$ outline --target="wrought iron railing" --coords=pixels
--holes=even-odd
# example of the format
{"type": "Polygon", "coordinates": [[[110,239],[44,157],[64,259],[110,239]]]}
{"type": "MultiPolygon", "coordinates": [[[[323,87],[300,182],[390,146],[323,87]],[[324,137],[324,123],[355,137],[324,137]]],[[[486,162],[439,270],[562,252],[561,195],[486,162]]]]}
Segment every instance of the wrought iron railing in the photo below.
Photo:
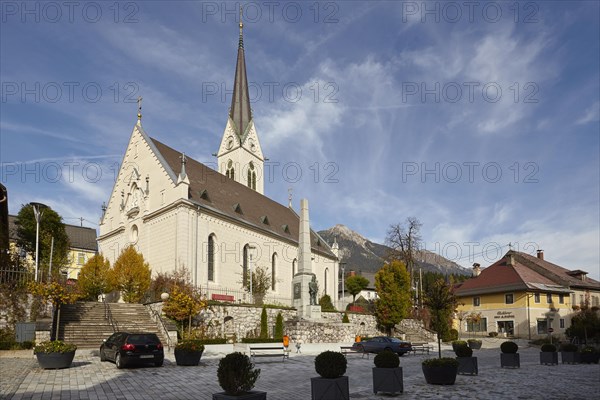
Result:
{"type": "Polygon", "coordinates": [[[102,301],[104,305],[104,316],[111,326],[113,330],[113,332],[115,332],[119,331],[118,326],[118,324],[114,319],[111,312],[109,304],[103,296],[102,301]]]}

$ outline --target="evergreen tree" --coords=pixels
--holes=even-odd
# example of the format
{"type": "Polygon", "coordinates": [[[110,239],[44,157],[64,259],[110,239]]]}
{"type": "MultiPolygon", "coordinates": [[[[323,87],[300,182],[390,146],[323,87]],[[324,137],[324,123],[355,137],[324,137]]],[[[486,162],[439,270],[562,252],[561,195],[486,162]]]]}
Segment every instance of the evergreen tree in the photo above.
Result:
{"type": "Polygon", "coordinates": [[[263,305],[261,316],[260,336],[258,337],[263,338],[268,338],[268,324],[266,307],[264,306],[263,305]]]}
{"type": "Polygon", "coordinates": [[[331,297],[328,295],[324,295],[320,298],[319,303],[320,307],[321,306],[322,311],[336,311],[336,309],[332,302],[331,297]]]}
{"type": "MultiPolygon", "coordinates": [[[[283,338],[283,317],[280,311],[277,315],[276,320],[274,336],[274,339],[278,339],[278,340],[283,338]]],[[[262,320],[262,314],[261,316],[261,322],[262,320]]]]}
{"type": "Polygon", "coordinates": [[[393,260],[392,262],[383,266],[375,275],[375,286],[379,298],[375,302],[375,316],[379,325],[391,333],[392,328],[408,315],[410,307],[410,278],[405,266],[403,263],[397,260],[393,260]]]}

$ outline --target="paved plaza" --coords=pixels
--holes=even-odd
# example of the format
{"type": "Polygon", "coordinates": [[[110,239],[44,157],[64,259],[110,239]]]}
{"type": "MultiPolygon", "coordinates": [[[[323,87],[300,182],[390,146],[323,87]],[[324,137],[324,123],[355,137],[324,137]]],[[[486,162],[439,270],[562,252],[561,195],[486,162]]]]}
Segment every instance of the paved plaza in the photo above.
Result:
{"type": "MultiPolygon", "coordinates": [[[[164,367],[146,367],[118,370],[113,363],[100,361],[95,350],[79,349],[71,368],[62,370],[41,370],[30,354],[24,358],[0,358],[1,399],[26,399],[137,399],[141,400],[158,399],[211,399],[212,393],[221,391],[216,374],[219,359],[223,354],[210,353],[207,349],[199,367],[180,367],[175,364],[172,352],[167,353],[164,367]]],[[[454,386],[426,385],[419,361],[437,354],[421,355],[408,355],[401,358],[404,378],[404,393],[394,397],[404,399],[600,399],[600,365],[569,365],[545,366],[539,364],[539,348],[520,346],[521,369],[500,369],[498,342],[484,343],[484,348],[474,352],[479,361],[479,376],[459,375],[454,386]]],[[[314,369],[314,356],[324,349],[339,350],[339,344],[323,344],[318,346],[304,345],[302,354],[292,353],[290,359],[285,362],[261,359],[255,365],[262,370],[255,389],[266,391],[270,400],[310,400],[310,378],[316,376],[314,369]]],[[[372,379],[373,355],[368,359],[356,354],[348,355],[348,375],[350,384],[350,398],[355,399],[390,399],[392,395],[372,394],[372,379]]],[[[443,346],[443,355],[454,356],[449,347],[443,346]]]]}

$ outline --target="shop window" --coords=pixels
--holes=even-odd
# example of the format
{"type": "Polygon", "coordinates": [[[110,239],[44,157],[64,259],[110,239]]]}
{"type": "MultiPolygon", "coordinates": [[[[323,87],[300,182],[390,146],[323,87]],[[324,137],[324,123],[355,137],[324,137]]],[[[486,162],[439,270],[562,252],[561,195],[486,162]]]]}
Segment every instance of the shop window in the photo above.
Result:
{"type": "Polygon", "coordinates": [[[548,333],[547,328],[548,330],[548,321],[545,319],[541,319],[543,320],[537,320],[537,333],[540,334],[546,334],[548,333]]]}

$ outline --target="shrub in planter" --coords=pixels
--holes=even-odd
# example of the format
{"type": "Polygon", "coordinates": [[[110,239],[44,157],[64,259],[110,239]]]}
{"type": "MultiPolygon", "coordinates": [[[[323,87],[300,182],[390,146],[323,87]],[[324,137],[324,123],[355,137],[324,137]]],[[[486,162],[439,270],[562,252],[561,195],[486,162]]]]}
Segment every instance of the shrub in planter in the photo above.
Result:
{"type": "Polygon", "coordinates": [[[188,339],[180,342],[176,344],[174,351],[175,358],[176,360],[176,364],[182,366],[196,366],[198,365],[202,355],[205,348],[201,341],[197,339],[188,339]]]}
{"type": "Polygon", "coordinates": [[[458,366],[458,374],[478,375],[478,368],[477,357],[472,357],[473,350],[465,344],[466,345],[459,346],[455,351],[459,365],[458,366]]]}
{"type": "Polygon", "coordinates": [[[456,353],[457,348],[462,347],[467,347],[467,342],[462,340],[454,340],[453,342],[452,340],[452,345],[453,351],[455,351],[456,353]]]}
{"type": "Polygon", "coordinates": [[[217,374],[219,385],[223,388],[224,393],[213,394],[213,400],[240,398],[247,399],[266,399],[266,392],[251,391],[260,374],[260,369],[255,370],[253,365],[248,356],[239,352],[235,352],[227,355],[219,361],[217,374]]]}
{"type": "Polygon", "coordinates": [[[45,369],[56,369],[67,368],[72,364],[77,346],[73,344],[67,343],[60,340],[56,340],[54,341],[48,341],[37,344],[34,348],[34,352],[40,366],[45,369]]]}
{"type": "Polygon", "coordinates": [[[432,359],[427,359],[422,362],[422,369],[427,383],[430,384],[451,385],[455,382],[459,364],[457,360],[453,358],[430,358],[432,359]]]}
{"type": "Polygon", "coordinates": [[[457,357],[472,357],[473,352],[474,351],[470,348],[465,344],[465,345],[457,347],[455,350],[455,353],[457,357]]]}
{"type": "Polygon", "coordinates": [[[570,343],[562,344],[560,348],[561,353],[562,363],[572,364],[576,364],[580,362],[580,354],[576,351],[578,350],[578,346],[574,344],[570,343]]]}
{"type": "Polygon", "coordinates": [[[324,378],[331,379],[343,376],[346,371],[347,367],[347,361],[343,354],[338,352],[326,351],[319,354],[315,359],[315,370],[320,376],[324,378]]]}
{"type": "Polygon", "coordinates": [[[373,392],[399,393],[403,393],[403,377],[402,368],[399,367],[400,361],[398,354],[390,351],[385,351],[376,355],[374,359],[375,367],[372,369],[373,373],[373,392]]]}
{"type": "Polygon", "coordinates": [[[468,339],[467,341],[468,345],[471,349],[476,350],[480,349],[482,345],[482,341],[477,339],[468,339]]]}
{"type": "Polygon", "coordinates": [[[502,353],[501,356],[501,367],[520,368],[520,355],[517,353],[518,349],[518,345],[514,342],[510,341],[506,341],[501,344],[500,348],[502,353]]]}
{"type": "Polygon", "coordinates": [[[540,360],[540,364],[549,365],[558,365],[558,355],[556,346],[550,343],[546,343],[541,346],[540,360]]]}
{"type": "Polygon", "coordinates": [[[600,359],[600,352],[598,352],[595,348],[591,346],[587,346],[581,350],[580,357],[580,362],[583,363],[598,363],[600,359]]]}
{"type": "Polygon", "coordinates": [[[345,357],[342,353],[330,351],[326,351],[319,354],[315,359],[315,369],[320,377],[311,378],[311,395],[313,400],[349,400],[349,384],[347,376],[343,376],[347,368],[347,361],[345,357]]]}
{"type": "Polygon", "coordinates": [[[503,354],[512,354],[517,353],[518,349],[518,345],[514,342],[510,341],[506,341],[501,344],[500,348],[503,354]]]}

